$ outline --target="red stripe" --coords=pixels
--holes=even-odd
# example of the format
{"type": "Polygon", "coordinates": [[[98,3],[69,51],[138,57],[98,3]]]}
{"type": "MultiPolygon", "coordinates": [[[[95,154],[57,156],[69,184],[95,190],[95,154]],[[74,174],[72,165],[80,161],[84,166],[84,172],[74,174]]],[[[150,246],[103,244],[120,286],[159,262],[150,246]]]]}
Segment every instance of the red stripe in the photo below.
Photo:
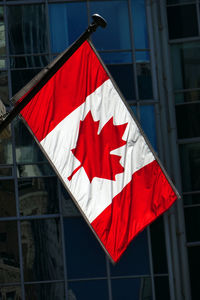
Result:
{"type": "Polygon", "coordinates": [[[56,73],[21,112],[22,115],[39,141],[40,141],[50,132],[68,115],[83,103],[88,95],[92,93],[108,79],[108,76],[99,61],[96,55],[87,41],[86,41],[56,73]]]}
{"type": "Polygon", "coordinates": [[[119,260],[120,257],[125,250],[132,239],[142,230],[170,207],[177,198],[177,197],[166,178],[157,162],[155,161],[147,165],[135,173],[134,173],[131,181],[118,195],[113,198],[112,204],[103,211],[91,224],[97,234],[110,255],[115,262],[119,260]]]}

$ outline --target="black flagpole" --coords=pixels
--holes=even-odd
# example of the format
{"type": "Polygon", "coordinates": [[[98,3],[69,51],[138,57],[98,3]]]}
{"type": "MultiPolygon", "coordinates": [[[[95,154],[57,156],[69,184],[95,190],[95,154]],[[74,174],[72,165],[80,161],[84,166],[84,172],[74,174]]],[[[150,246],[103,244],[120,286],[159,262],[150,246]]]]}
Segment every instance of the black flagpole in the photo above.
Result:
{"type": "Polygon", "coordinates": [[[59,69],[73,54],[82,44],[83,42],[87,40],[92,33],[95,32],[98,26],[105,28],[107,24],[104,18],[97,14],[92,15],[93,21],[82,35],[67,49],[56,59],[49,65],[45,68],[29,83],[12,98],[11,100],[15,102],[20,99],[24,94],[25,96],[21,102],[17,103],[13,109],[8,115],[2,123],[0,123],[0,134],[9,124],[20,112],[31,100],[38,92],[48,81],[59,69]],[[26,87],[30,88],[26,96],[26,87]]]}

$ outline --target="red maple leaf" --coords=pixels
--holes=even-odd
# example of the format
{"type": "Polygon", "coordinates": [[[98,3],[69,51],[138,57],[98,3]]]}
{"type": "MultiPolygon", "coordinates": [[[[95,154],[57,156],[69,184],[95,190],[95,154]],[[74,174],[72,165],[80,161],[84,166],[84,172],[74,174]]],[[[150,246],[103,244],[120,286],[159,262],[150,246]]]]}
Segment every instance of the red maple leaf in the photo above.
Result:
{"type": "Polygon", "coordinates": [[[89,112],[83,121],[80,121],[79,134],[78,136],[76,148],[71,150],[76,158],[80,161],[81,165],[75,169],[72,173],[68,178],[68,180],[71,180],[74,174],[82,167],[83,167],[91,183],[94,177],[97,177],[111,180],[115,180],[115,175],[124,171],[124,169],[120,163],[120,156],[112,154],[110,154],[111,151],[120,147],[126,144],[126,141],[122,140],[122,137],[126,128],[127,124],[117,125],[113,125],[113,118],[110,119],[104,126],[98,135],[99,121],[94,121],[91,112],[89,112]]]}

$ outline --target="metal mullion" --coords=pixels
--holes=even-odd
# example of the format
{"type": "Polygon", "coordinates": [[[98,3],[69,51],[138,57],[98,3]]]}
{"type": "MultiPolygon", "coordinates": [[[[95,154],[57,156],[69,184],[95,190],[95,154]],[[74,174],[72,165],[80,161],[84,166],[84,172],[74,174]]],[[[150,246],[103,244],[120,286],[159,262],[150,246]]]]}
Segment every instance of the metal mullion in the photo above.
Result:
{"type": "Polygon", "coordinates": [[[59,202],[60,220],[61,235],[62,243],[62,250],[63,260],[64,268],[63,266],[64,273],[64,277],[65,295],[66,299],[68,299],[68,292],[67,269],[67,264],[66,253],[65,244],[64,227],[63,207],[62,202],[63,204],[63,202],[61,194],[61,184],[60,180],[56,179],[58,180],[58,194],[59,202]]]}
{"type": "Polygon", "coordinates": [[[106,254],[105,256],[106,262],[107,278],[108,290],[109,300],[112,300],[112,290],[111,281],[110,266],[109,260],[106,254]]]}
{"type": "MultiPolygon", "coordinates": [[[[27,285],[31,285],[42,284],[57,283],[64,283],[64,280],[45,280],[43,281],[28,281],[23,284],[27,285]]],[[[28,298],[27,300],[29,300],[28,298]]],[[[37,300],[36,298],[35,300],[37,300]]]]}
{"type": "Polygon", "coordinates": [[[186,246],[187,244],[187,247],[195,247],[200,246],[200,241],[196,241],[198,242],[187,242],[186,246]]]}
{"type": "Polygon", "coordinates": [[[178,144],[181,144],[179,145],[184,144],[199,143],[200,141],[200,137],[197,137],[193,138],[179,139],[177,140],[178,144]]]}
{"type": "Polygon", "coordinates": [[[147,229],[147,234],[148,246],[149,258],[150,272],[151,278],[152,294],[152,299],[154,300],[156,299],[155,290],[154,274],[153,261],[152,250],[151,243],[151,239],[150,226],[148,226],[147,229]]]}
{"type": "Polygon", "coordinates": [[[196,8],[197,16],[198,30],[198,34],[200,37],[200,15],[199,6],[199,2],[200,1],[196,0],[196,8]]]}
{"type": "Polygon", "coordinates": [[[174,40],[170,39],[169,40],[169,44],[172,44],[185,43],[200,41],[200,37],[196,36],[196,37],[183,38],[173,39],[174,40]]]}
{"type": "MultiPolygon", "coordinates": [[[[13,168],[13,175],[15,188],[16,210],[16,214],[18,218],[20,214],[19,209],[19,207],[18,188],[17,181],[17,168],[16,163],[15,142],[15,135],[14,130],[13,123],[11,124],[12,136],[11,140],[12,142],[12,148],[13,168]]],[[[8,29],[7,8],[7,7],[4,2],[4,15],[5,29],[6,49],[7,62],[8,74],[8,83],[9,99],[12,93],[11,79],[10,64],[9,54],[10,52],[9,46],[8,29]]],[[[20,273],[20,280],[21,286],[22,300],[25,300],[24,279],[23,270],[22,243],[21,245],[21,233],[20,222],[21,221],[17,220],[18,244],[19,255],[20,273]]]]}
{"type": "Polygon", "coordinates": [[[191,208],[200,207],[200,203],[198,204],[186,204],[185,203],[184,208],[191,208]]]}
{"type": "Polygon", "coordinates": [[[128,8],[129,23],[130,37],[131,47],[132,57],[132,61],[134,80],[135,92],[136,100],[139,101],[139,94],[138,81],[137,76],[136,61],[135,48],[134,37],[133,20],[131,5],[131,4],[130,0],[127,0],[128,8]]]}

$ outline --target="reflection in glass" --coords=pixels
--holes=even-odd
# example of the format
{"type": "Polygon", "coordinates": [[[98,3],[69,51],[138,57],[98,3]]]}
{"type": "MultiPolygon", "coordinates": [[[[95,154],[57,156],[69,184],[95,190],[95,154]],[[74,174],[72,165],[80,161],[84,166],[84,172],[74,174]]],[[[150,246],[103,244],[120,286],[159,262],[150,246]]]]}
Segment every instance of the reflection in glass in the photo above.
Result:
{"type": "Polygon", "coordinates": [[[87,14],[86,1],[82,2],[68,3],[63,3],[49,4],[48,8],[49,8],[50,27],[51,39],[51,49],[53,53],[58,53],[64,50],[78,38],[87,27],[87,14]]]}
{"type": "Polygon", "coordinates": [[[181,163],[182,175],[182,182],[183,190],[188,192],[191,191],[200,190],[200,171],[199,173],[200,167],[200,159],[199,161],[200,153],[200,143],[194,143],[190,144],[183,144],[179,146],[180,152],[181,163]]]}
{"type": "Polygon", "coordinates": [[[80,216],[80,212],[79,211],[76,207],[73,201],[70,197],[70,196],[64,187],[62,185],[61,189],[62,205],[62,211],[64,216],[69,217],[76,216],[80,216]]]}
{"type": "Polygon", "coordinates": [[[12,167],[4,167],[0,168],[0,177],[3,177],[12,176],[12,167]]]}
{"type": "Polygon", "coordinates": [[[134,36],[135,48],[138,49],[144,49],[149,47],[148,42],[147,26],[146,21],[146,13],[145,0],[135,1],[136,0],[131,0],[131,4],[133,17],[133,22],[134,36]]]}
{"type": "Polygon", "coordinates": [[[176,116],[177,126],[178,138],[188,138],[199,137],[200,135],[200,106],[199,102],[198,104],[194,104],[180,105],[176,106],[176,116]]]}
{"type": "MultiPolygon", "coordinates": [[[[3,130],[0,134],[0,164],[11,164],[12,162],[12,152],[11,135],[11,128],[9,125],[7,128],[3,130]]],[[[0,174],[3,172],[1,169],[0,174]]]]}
{"type": "Polygon", "coordinates": [[[199,255],[200,251],[200,247],[188,247],[189,266],[191,282],[191,287],[192,299],[195,300],[199,300],[199,276],[200,264],[199,255]]]}
{"type": "Polygon", "coordinates": [[[15,196],[15,192],[14,181],[12,180],[1,180],[0,183],[0,217],[14,216],[16,215],[15,196]]]}
{"type": "Polygon", "coordinates": [[[115,49],[131,49],[130,42],[129,20],[128,17],[128,5],[127,1],[90,1],[91,15],[97,13],[103,16],[106,20],[109,25],[105,29],[99,28],[98,31],[92,37],[93,42],[98,50],[115,49]]]}
{"type": "Polygon", "coordinates": [[[51,166],[47,161],[47,163],[43,162],[45,163],[35,164],[19,164],[17,167],[17,176],[20,178],[34,177],[49,176],[55,176],[55,174],[51,166]]]}
{"type": "Polygon", "coordinates": [[[29,55],[31,56],[11,56],[10,59],[10,64],[12,69],[23,68],[30,68],[39,67],[43,67],[47,66],[49,62],[49,58],[46,54],[46,56],[42,55],[44,56],[36,55],[38,56],[29,55]]]}
{"type": "Polygon", "coordinates": [[[169,281],[167,275],[166,277],[162,276],[164,277],[154,277],[155,291],[156,295],[156,299],[168,300],[170,299],[169,288],[169,281]]]}
{"type": "MultiPolygon", "coordinates": [[[[152,295],[152,291],[151,278],[147,277],[141,277],[143,278],[125,279],[112,279],[111,284],[112,282],[112,289],[113,299],[120,299],[133,300],[131,299],[138,300],[151,300],[153,299],[152,295]]],[[[159,298],[157,299],[161,299],[163,298],[159,298]]]]}
{"type": "Polygon", "coordinates": [[[23,259],[24,275],[25,281],[35,281],[63,279],[63,270],[62,249],[60,229],[60,224],[58,219],[40,219],[42,220],[21,221],[22,245],[23,259]]]}
{"type": "Polygon", "coordinates": [[[6,283],[19,282],[20,280],[19,256],[18,247],[18,245],[17,222],[13,221],[1,221],[0,224],[0,283],[6,283]]]}
{"type": "Polygon", "coordinates": [[[15,94],[29,82],[29,81],[33,79],[33,77],[39,73],[41,69],[28,69],[24,70],[15,70],[11,71],[12,90],[12,92],[13,96],[15,94]]]}
{"type": "Polygon", "coordinates": [[[152,223],[150,227],[151,231],[151,242],[153,259],[153,263],[154,273],[159,274],[166,273],[168,272],[167,267],[166,253],[165,238],[164,226],[162,217],[160,217],[152,223]],[[159,240],[158,238],[159,236],[159,240]]]}
{"type": "Polygon", "coordinates": [[[200,90],[194,89],[195,90],[180,92],[178,93],[177,91],[175,94],[175,103],[177,104],[186,102],[199,101],[200,99],[200,90]]]}
{"type": "MultiPolygon", "coordinates": [[[[18,163],[24,163],[28,164],[45,161],[47,160],[39,148],[31,134],[30,134],[28,130],[21,120],[17,119],[15,119],[14,124],[15,131],[16,147],[16,159],[18,163]]],[[[25,171],[26,170],[20,170],[19,168],[19,173],[21,173],[25,171]]]]}
{"type": "MultiPolygon", "coordinates": [[[[200,80],[200,70],[199,66],[200,62],[200,45],[199,41],[194,43],[182,43],[176,44],[171,46],[172,67],[173,73],[173,77],[174,87],[176,90],[179,89],[186,89],[199,88],[200,80]]],[[[194,100],[191,97],[196,97],[195,93],[191,93],[191,94],[190,100],[194,100]]]]}
{"type": "Polygon", "coordinates": [[[49,214],[58,213],[58,197],[57,178],[36,178],[32,178],[24,180],[19,180],[18,185],[20,205],[20,211],[21,215],[32,215],[49,214]]]}
{"type": "Polygon", "coordinates": [[[5,105],[9,105],[8,88],[8,79],[7,72],[5,71],[0,71],[0,98],[3,102],[5,105]]]}
{"type": "Polygon", "coordinates": [[[171,39],[177,39],[181,38],[188,37],[198,36],[198,27],[197,16],[196,7],[195,3],[190,5],[176,6],[168,7],[167,10],[168,21],[169,37],[171,39]],[[191,20],[187,23],[186,20],[191,20]]]}
{"type": "Polygon", "coordinates": [[[64,229],[66,248],[67,267],[68,273],[68,278],[76,278],[99,277],[106,276],[106,267],[105,256],[104,252],[96,238],[89,227],[84,220],[80,217],[64,218],[64,229]]]}
{"type": "Polygon", "coordinates": [[[139,91],[139,95],[140,99],[152,99],[153,97],[152,84],[151,75],[151,71],[150,64],[148,63],[137,63],[136,67],[137,71],[138,85],[139,91]]]}
{"type": "Polygon", "coordinates": [[[188,207],[184,209],[185,217],[186,230],[187,242],[191,242],[200,241],[200,217],[199,219],[200,213],[200,207],[188,207]]]}
{"type": "Polygon", "coordinates": [[[0,287],[0,300],[20,300],[22,299],[21,292],[21,287],[20,285],[18,286],[6,286],[0,287]]]}
{"type": "Polygon", "coordinates": [[[143,231],[133,240],[129,246],[126,251],[122,256],[119,261],[116,265],[110,265],[111,272],[111,276],[115,276],[136,275],[149,275],[150,271],[149,266],[148,244],[146,231],[143,231]]]}
{"type": "Polygon", "coordinates": [[[46,23],[46,19],[45,15],[46,15],[45,5],[42,4],[38,5],[21,5],[9,6],[7,7],[8,13],[8,23],[9,45],[11,54],[15,54],[32,53],[30,54],[48,52],[47,32],[46,23]]]}
{"type": "Polygon", "coordinates": [[[5,31],[4,16],[4,10],[3,6],[0,6],[0,55],[5,55],[6,53],[6,48],[5,35],[5,31]]]}
{"type": "Polygon", "coordinates": [[[131,64],[119,64],[113,65],[115,64],[111,65],[107,65],[108,69],[116,82],[119,88],[124,96],[126,100],[131,100],[135,99],[135,92],[133,74],[133,65],[131,64]],[[128,77],[128,81],[127,79],[128,77]]]}
{"type": "Polygon", "coordinates": [[[68,293],[69,299],[74,300],[86,300],[84,299],[91,300],[109,300],[107,280],[95,280],[91,281],[85,281],[69,282],[69,287],[68,285],[69,290],[68,293]]]}
{"type": "Polygon", "coordinates": [[[26,299],[31,300],[63,300],[65,299],[65,295],[64,284],[62,283],[51,283],[47,284],[33,284],[29,285],[25,284],[25,293],[26,299]]]}

